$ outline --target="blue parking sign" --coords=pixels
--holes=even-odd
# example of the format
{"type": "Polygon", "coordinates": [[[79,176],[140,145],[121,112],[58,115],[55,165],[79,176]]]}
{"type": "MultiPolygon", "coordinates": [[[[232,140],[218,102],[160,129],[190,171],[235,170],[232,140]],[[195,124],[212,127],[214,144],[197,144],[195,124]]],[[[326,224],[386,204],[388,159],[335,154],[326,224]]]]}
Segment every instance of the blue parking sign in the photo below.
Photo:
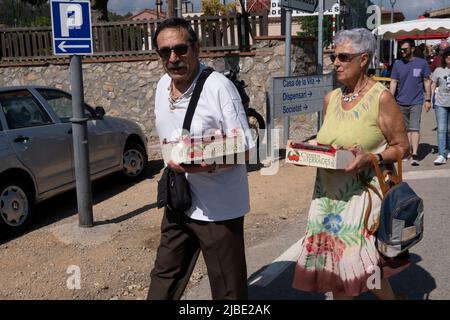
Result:
{"type": "Polygon", "coordinates": [[[53,45],[53,51],[54,55],[85,55],[93,53],[91,23],[90,0],[51,0],[51,15],[52,23],[53,45]]]}

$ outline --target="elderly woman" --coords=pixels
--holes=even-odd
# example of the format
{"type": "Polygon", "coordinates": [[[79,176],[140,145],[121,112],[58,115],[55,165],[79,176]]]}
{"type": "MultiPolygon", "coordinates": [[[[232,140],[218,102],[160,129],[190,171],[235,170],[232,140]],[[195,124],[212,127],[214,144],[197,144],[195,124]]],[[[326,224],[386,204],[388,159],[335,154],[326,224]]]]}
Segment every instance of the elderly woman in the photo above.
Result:
{"type": "MultiPolygon", "coordinates": [[[[380,164],[395,162],[399,151],[402,158],[410,149],[400,110],[392,94],[382,85],[369,78],[367,74],[368,66],[374,54],[376,43],[372,34],[367,29],[351,29],[338,32],[335,39],[336,47],[335,52],[331,57],[338,81],[345,86],[327,94],[324,99],[324,123],[317,135],[317,142],[324,144],[336,144],[352,151],[355,155],[355,160],[344,170],[318,169],[314,191],[305,236],[302,240],[301,251],[296,267],[293,282],[293,287],[303,291],[322,292],[333,292],[334,299],[350,299],[370,289],[379,299],[396,299],[386,278],[406,268],[409,264],[408,254],[401,258],[387,259],[380,255],[375,245],[375,238],[367,232],[364,222],[365,211],[368,205],[368,192],[361,177],[380,190],[371,162],[370,153],[376,154],[380,164]]],[[[381,201],[371,190],[372,212],[369,221],[369,230],[378,217],[381,201]]]]}

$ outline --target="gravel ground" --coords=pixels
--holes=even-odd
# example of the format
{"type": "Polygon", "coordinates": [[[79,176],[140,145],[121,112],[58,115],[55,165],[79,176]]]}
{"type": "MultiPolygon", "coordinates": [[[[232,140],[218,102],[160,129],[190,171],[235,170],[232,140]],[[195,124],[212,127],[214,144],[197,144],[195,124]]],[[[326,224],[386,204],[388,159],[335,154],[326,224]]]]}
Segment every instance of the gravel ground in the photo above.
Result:
{"type": "MultiPolygon", "coordinates": [[[[114,175],[95,182],[93,186],[95,228],[79,229],[76,205],[76,194],[72,191],[42,203],[38,207],[32,230],[13,239],[0,240],[0,299],[121,299],[145,299],[148,290],[149,273],[152,268],[160,235],[159,226],[163,211],[156,208],[156,186],[162,166],[161,162],[151,162],[147,178],[135,184],[123,183],[114,175]],[[79,273],[81,281],[74,280],[79,273]]],[[[300,207],[304,207],[309,201],[315,173],[315,169],[282,164],[276,175],[262,175],[260,170],[249,169],[250,192],[252,209],[245,222],[246,236],[246,246],[250,247],[275,235],[296,218],[300,207]]],[[[194,286],[207,274],[201,257],[188,286],[194,286]]]]}

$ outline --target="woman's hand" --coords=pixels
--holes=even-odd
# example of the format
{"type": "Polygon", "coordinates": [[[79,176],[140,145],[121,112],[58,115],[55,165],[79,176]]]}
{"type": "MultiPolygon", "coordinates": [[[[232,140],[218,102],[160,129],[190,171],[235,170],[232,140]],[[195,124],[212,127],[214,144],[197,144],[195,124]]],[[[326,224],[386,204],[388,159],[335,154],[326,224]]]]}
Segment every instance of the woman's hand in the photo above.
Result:
{"type": "Polygon", "coordinates": [[[365,153],[360,146],[356,146],[349,149],[348,150],[352,152],[355,156],[355,160],[351,163],[345,168],[345,172],[353,172],[358,173],[371,164],[371,159],[369,155],[370,154],[365,153]]]}

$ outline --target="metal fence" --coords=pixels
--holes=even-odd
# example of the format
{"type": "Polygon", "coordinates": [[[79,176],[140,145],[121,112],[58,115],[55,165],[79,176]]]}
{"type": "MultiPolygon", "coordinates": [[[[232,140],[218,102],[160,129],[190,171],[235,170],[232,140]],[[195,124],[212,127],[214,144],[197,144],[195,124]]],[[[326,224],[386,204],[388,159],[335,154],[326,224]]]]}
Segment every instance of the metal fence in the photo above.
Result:
{"type": "MultiPolygon", "coordinates": [[[[264,36],[268,34],[268,12],[259,13],[251,13],[246,20],[242,14],[222,16],[195,16],[185,18],[191,21],[192,26],[199,36],[202,51],[249,51],[257,36],[264,36]]],[[[153,54],[154,52],[151,41],[157,27],[162,20],[143,20],[139,21],[129,21],[94,24],[92,28],[93,36],[94,56],[127,56],[153,54]]],[[[44,61],[59,58],[53,55],[51,27],[34,27],[32,28],[14,28],[0,29],[0,64],[28,61],[44,61]]]]}

